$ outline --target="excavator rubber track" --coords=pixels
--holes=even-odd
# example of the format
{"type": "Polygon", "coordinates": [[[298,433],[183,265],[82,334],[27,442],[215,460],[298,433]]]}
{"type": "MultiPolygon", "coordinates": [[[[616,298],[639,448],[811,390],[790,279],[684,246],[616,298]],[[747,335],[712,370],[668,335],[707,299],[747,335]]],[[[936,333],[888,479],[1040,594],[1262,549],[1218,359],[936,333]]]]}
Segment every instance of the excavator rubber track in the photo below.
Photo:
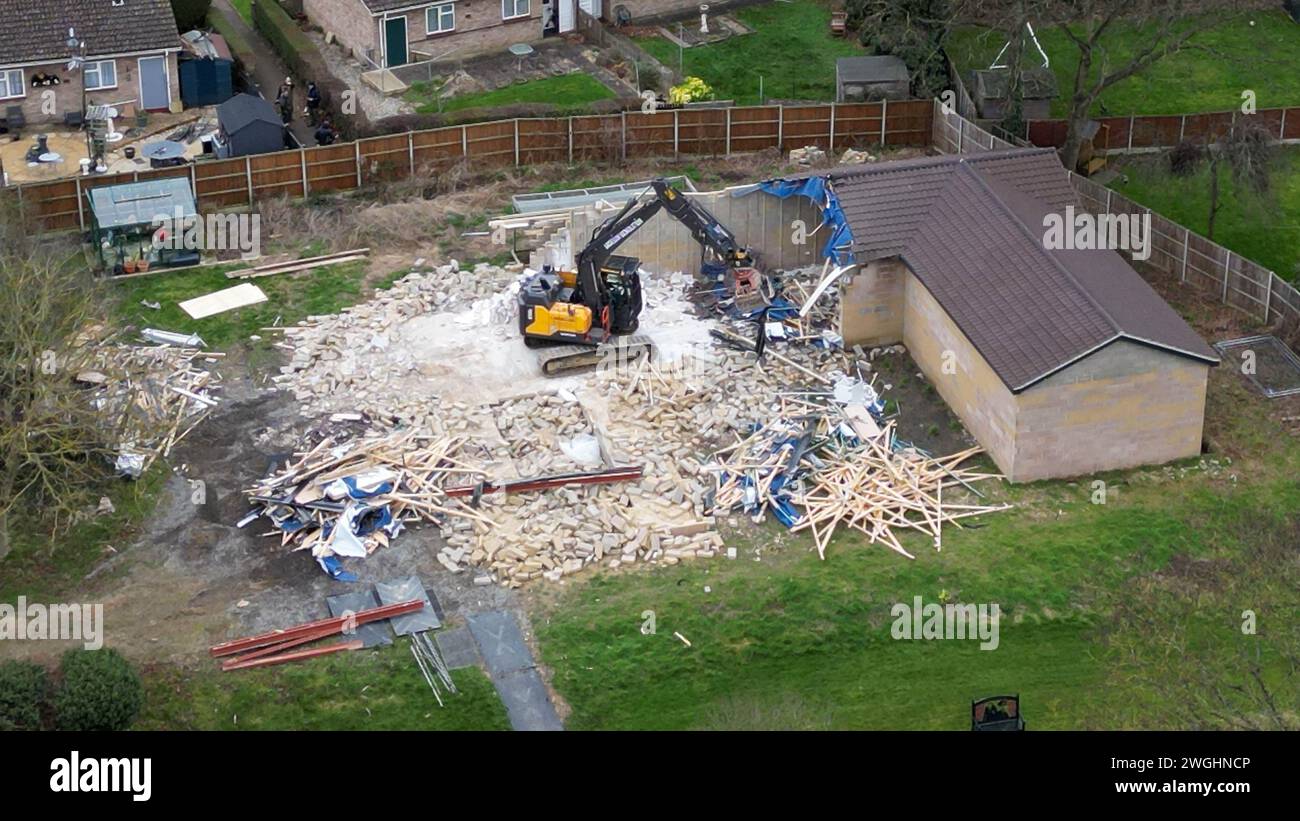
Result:
{"type": "Polygon", "coordinates": [[[542,350],[539,357],[543,375],[547,377],[558,377],[594,371],[603,364],[608,367],[625,367],[638,365],[642,359],[653,356],[653,342],[647,336],[631,335],[616,337],[614,341],[596,346],[572,345],[549,347],[542,350]]]}

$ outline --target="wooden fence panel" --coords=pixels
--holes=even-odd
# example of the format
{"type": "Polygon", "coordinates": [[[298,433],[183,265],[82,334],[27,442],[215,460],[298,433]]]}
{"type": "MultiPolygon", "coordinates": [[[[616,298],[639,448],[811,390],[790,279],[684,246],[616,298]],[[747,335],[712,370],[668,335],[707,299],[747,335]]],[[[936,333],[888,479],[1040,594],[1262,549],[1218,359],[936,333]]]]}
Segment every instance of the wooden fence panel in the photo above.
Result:
{"type": "Polygon", "coordinates": [[[1284,110],[1281,118],[1283,123],[1282,134],[1283,139],[1290,140],[1300,140],[1300,107],[1292,107],[1284,110]]]}
{"type": "Polygon", "coordinates": [[[356,158],[355,149],[351,144],[324,146],[306,149],[305,157],[308,179],[307,191],[311,194],[351,190],[357,188],[356,158]]]}
{"type": "MultiPolygon", "coordinates": [[[[1167,116],[1165,117],[1153,117],[1135,118],[1132,122],[1132,135],[1130,147],[1135,149],[1140,148],[1157,148],[1175,144],[1179,141],[1183,118],[1178,116],[1167,116]]],[[[1121,145],[1116,143],[1112,134],[1111,140],[1112,144],[1121,145]]]]}
{"type": "Polygon", "coordinates": [[[569,155],[569,128],[567,119],[528,119],[518,121],[520,146],[519,151],[519,162],[523,164],[567,162],[569,155]]]}
{"type": "Polygon", "coordinates": [[[246,163],[243,157],[225,160],[205,161],[193,165],[196,199],[201,208],[210,210],[249,205],[250,201],[249,183],[246,163]]]}
{"type": "Polygon", "coordinates": [[[780,108],[776,106],[764,106],[731,109],[731,148],[733,152],[759,151],[765,149],[778,147],[780,140],[780,108]]]}
{"type": "Polygon", "coordinates": [[[1205,114],[1189,115],[1185,117],[1183,129],[1183,139],[1193,141],[1214,141],[1226,134],[1230,131],[1233,121],[1233,113],[1221,113],[1217,114],[1205,114]]]}
{"type": "Polygon", "coordinates": [[[436,171],[440,171],[465,160],[465,148],[464,129],[458,126],[430,130],[413,132],[412,137],[415,164],[419,174],[425,176],[436,171]]]}
{"type": "Polygon", "coordinates": [[[397,181],[410,178],[414,172],[411,141],[404,132],[404,134],[370,138],[358,141],[356,150],[360,154],[362,171],[361,176],[363,185],[397,181]]]}
{"type": "Polygon", "coordinates": [[[515,120],[473,124],[464,126],[467,160],[476,165],[491,166],[513,165],[515,161],[515,120]]]}
{"type": "Polygon", "coordinates": [[[883,104],[879,102],[869,103],[837,104],[834,111],[835,123],[834,147],[838,152],[850,148],[861,150],[879,143],[880,139],[883,104]]]}
{"type": "Polygon", "coordinates": [[[783,153],[791,149],[814,146],[826,151],[831,150],[830,131],[832,106],[796,106],[786,105],[781,110],[783,119],[781,149],[783,153]]]}
{"type": "Polygon", "coordinates": [[[625,140],[626,150],[628,157],[674,155],[677,150],[675,136],[676,111],[662,111],[653,113],[629,112],[625,115],[626,136],[625,140]]]}
{"type": "Polygon", "coordinates": [[[622,115],[586,115],[572,117],[574,140],[574,162],[615,162],[623,156],[623,138],[622,115]]]}
{"type": "Polygon", "coordinates": [[[889,146],[915,145],[919,142],[927,142],[931,129],[931,121],[933,114],[933,107],[930,101],[918,100],[903,100],[882,103],[885,113],[886,124],[884,145],[889,146]]]}
{"type": "Polygon", "coordinates": [[[678,112],[678,151],[682,154],[721,156],[727,153],[727,109],[683,109],[678,112]]]}
{"type": "Polygon", "coordinates": [[[252,181],[253,199],[258,200],[280,196],[295,197],[301,196],[303,191],[303,177],[300,153],[295,151],[259,155],[246,158],[251,174],[252,181]]]}

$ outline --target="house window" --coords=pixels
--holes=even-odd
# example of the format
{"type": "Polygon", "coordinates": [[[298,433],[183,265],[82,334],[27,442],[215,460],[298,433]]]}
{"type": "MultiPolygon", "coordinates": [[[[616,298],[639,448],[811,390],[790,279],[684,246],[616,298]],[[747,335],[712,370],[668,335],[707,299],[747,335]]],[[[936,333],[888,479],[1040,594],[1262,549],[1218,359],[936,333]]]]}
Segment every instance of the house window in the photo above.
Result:
{"type": "Polygon", "coordinates": [[[526,16],[530,13],[530,0],[502,0],[502,19],[508,19],[526,16]]]}
{"type": "Polygon", "coordinates": [[[21,97],[25,96],[25,84],[22,70],[14,70],[0,71],[0,99],[21,97]]]}
{"type": "Polygon", "coordinates": [[[428,8],[426,12],[426,23],[427,33],[431,35],[452,31],[455,27],[455,8],[454,4],[449,3],[428,8]]]}
{"type": "Polygon", "coordinates": [[[98,62],[89,62],[85,65],[84,74],[85,85],[87,91],[115,88],[117,85],[115,61],[109,60],[98,62]]]}

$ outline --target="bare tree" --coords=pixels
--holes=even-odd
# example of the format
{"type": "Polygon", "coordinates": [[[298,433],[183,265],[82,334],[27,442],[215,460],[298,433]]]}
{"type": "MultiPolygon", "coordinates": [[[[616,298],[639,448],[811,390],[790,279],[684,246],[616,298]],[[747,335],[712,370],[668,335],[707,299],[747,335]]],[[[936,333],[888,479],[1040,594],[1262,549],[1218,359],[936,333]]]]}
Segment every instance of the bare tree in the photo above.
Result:
{"type": "Polygon", "coordinates": [[[1077,48],[1079,60],[1071,85],[1062,91],[1068,94],[1068,125],[1065,143],[1060,151],[1063,164],[1072,169],[1077,164],[1084,133],[1093,108],[1104,92],[1123,81],[1142,74],[1161,59],[1194,45],[1197,35],[1245,13],[1236,0],[977,0],[967,8],[967,19],[973,16],[1012,33],[1013,42],[1020,37],[1026,20],[1039,27],[1055,27],[1077,48]],[[1114,45],[1120,30],[1125,24],[1144,26],[1144,35],[1138,48],[1121,56],[1114,45]]]}
{"type": "Polygon", "coordinates": [[[1209,177],[1209,202],[1206,237],[1214,239],[1217,215],[1222,207],[1221,186],[1221,171],[1226,167],[1236,185],[1246,194],[1263,198],[1271,189],[1271,174],[1275,161],[1275,151],[1271,132],[1250,118],[1244,117],[1235,121],[1225,135],[1209,134],[1203,142],[1184,141],[1170,153],[1170,170],[1176,176],[1189,177],[1203,165],[1208,165],[1209,177]]]}
{"type": "Polygon", "coordinates": [[[0,213],[0,559],[11,551],[10,527],[12,511],[22,506],[56,530],[67,524],[87,500],[88,490],[105,475],[106,461],[94,411],[74,380],[87,360],[89,348],[83,336],[103,308],[99,290],[80,254],[70,259],[66,246],[60,254],[31,240],[35,234],[15,212],[0,213]]]}

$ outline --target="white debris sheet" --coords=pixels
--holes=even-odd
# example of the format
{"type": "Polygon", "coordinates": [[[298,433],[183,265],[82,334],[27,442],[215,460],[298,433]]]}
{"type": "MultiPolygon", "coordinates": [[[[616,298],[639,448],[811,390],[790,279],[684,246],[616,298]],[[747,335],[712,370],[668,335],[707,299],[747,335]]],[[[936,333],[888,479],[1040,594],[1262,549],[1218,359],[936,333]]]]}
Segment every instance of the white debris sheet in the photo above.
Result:
{"type": "Polygon", "coordinates": [[[200,319],[239,308],[267,301],[267,296],[256,284],[245,283],[181,302],[179,305],[191,318],[200,319]]]}

